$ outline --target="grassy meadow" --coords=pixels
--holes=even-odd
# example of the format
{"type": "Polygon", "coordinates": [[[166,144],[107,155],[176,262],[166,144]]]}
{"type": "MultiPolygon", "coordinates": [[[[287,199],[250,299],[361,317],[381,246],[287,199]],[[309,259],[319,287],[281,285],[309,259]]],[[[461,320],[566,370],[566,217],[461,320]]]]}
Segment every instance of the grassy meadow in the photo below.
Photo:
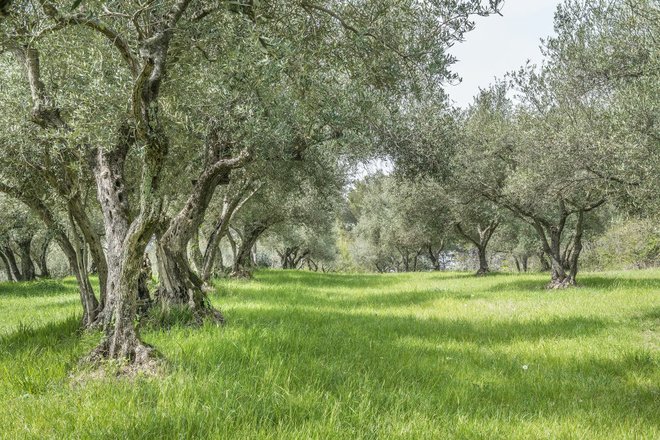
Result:
{"type": "Polygon", "coordinates": [[[208,325],[200,328],[143,329],[142,337],[157,348],[165,360],[160,376],[97,377],[81,368],[77,361],[96,344],[100,335],[77,332],[80,307],[74,280],[45,281],[28,284],[0,284],[0,438],[84,438],[185,438],[388,439],[392,438],[647,439],[660,438],[660,271],[649,271],[581,274],[579,288],[562,291],[545,291],[548,274],[474,276],[460,273],[423,273],[376,275],[324,274],[290,271],[259,271],[252,281],[218,281],[211,300],[225,313],[229,324],[223,328],[208,325]]]}

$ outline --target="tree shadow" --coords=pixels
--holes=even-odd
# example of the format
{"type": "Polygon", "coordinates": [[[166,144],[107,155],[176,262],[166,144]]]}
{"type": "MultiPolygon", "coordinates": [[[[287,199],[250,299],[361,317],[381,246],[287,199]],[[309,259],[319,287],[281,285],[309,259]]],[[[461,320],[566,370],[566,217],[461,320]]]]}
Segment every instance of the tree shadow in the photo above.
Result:
{"type": "MultiPolygon", "coordinates": [[[[609,291],[617,289],[660,289],[660,278],[622,278],[588,274],[582,275],[578,274],[577,283],[577,288],[585,288],[609,291]]],[[[486,289],[492,292],[508,291],[512,290],[521,291],[542,291],[546,290],[546,286],[550,280],[550,275],[547,273],[547,279],[530,279],[526,278],[518,279],[514,274],[504,282],[498,283],[486,289]]]]}
{"type": "Polygon", "coordinates": [[[79,316],[73,315],[63,320],[52,322],[34,327],[30,325],[20,324],[12,331],[0,337],[0,359],[17,356],[20,352],[35,351],[47,348],[53,351],[66,352],[71,350],[71,348],[77,344],[81,337],[81,320],[79,316]]]}
{"type": "Polygon", "coordinates": [[[645,353],[629,353],[621,357],[605,358],[598,354],[578,358],[539,350],[528,351],[523,354],[511,354],[509,347],[519,344],[580,339],[595,335],[613,324],[603,319],[573,317],[516,321],[480,321],[461,319],[422,319],[389,315],[385,313],[367,314],[323,310],[282,308],[263,310],[240,310],[241,320],[236,324],[246,329],[256,325],[271,328],[279,337],[260,347],[263,357],[276,356],[284,352],[300,353],[300,359],[316,359],[317,366],[292,365],[293,374],[325,381],[325,386],[336,391],[342,381],[350,382],[352,375],[361,376],[375,388],[368,390],[376,395],[388,390],[395,395],[405,389],[412,394],[435,401],[453,412],[472,412],[474,417],[495,416],[501,409],[501,402],[508,401],[508,411],[523,417],[540,414],[565,414],[582,411],[593,405],[608,408],[608,414],[616,414],[622,419],[643,419],[648,423],[660,424],[657,416],[659,387],[633,386],[628,378],[652,374],[658,362],[645,353]],[[468,408],[451,400],[455,393],[464,393],[480,402],[481,408],[468,408]],[[284,330],[283,326],[293,326],[292,331],[284,330]],[[522,369],[525,364],[533,371],[522,369]]]}
{"type": "MultiPolygon", "coordinates": [[[[383,293],[371,293],[363,295],[353,293],[345,294],[334,292],[329,288],[305,289],[301,291],[292,291],[281,285],[277,285],[265,291],[259,288],[251,289],[247,287],[243,287],[240,292],[231,294],[243,301],[270,306],[279,306],[283,304],[289,304],[294,307],[335,307],[339,309],[347,309],[368,306],[378,308],[425,305],[441,299],[461,301],[469,301],[484,298],[484,295],[438,288],[434,289],[404,290],[396,291],[391,293],[384,289],[383,293]]],[[[210,298],[220,300],[227,294],[217,293],[210,294],[210,298]]]]}
{"type": "MultiPolygon", "coordinates": [[[[71,293],[72,287],[69,280],[44,279],[27,282],[4,282],[0,283],[0,299],[10,297],[27,297],[50,296],[65,295],[63,294],[71,293]]],[[[73,281],[75,289],[75,281],[73,281]]]]}
{"type": "MultiPolygon", "coordinates": [[[[372,274],[321,273],[302,270],[267,270],[254,273],[255,282],[285,287],[302,284],[312,289],[317,287],[330,288],[382,288],[404,283],[422,272],[415,272],[384,274],[372,274]]],[[[426,280],[436,281],[463,278],[470,278],[472,274],[448,272],[424,272],[427,276],[426,280]]]]}

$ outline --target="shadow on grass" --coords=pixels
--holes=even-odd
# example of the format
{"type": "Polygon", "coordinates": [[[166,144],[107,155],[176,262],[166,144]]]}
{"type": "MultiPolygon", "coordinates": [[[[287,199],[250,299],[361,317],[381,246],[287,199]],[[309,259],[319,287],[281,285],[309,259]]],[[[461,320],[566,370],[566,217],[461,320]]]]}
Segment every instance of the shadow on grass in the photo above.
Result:
{"type": "MultiPolygon", "coordinates": [[[[399,284],[405,284],[405,280],[402,276],[412,279],[421,272],[415,272],[392,274],[353,274],[331,273],[322,273],[299,270],[268,270],[255,273],[254,280],[258,282],[278,285],[284,287],[292,285],[304,284],[306,287],[313,288],[317,287],[330,288],[382,288],[399,284]]],[[[432,280],[445,280],[461,278],[470,278],[473,274],[462,273],[442,272],[424,273],[434,275],[425,279],[432,280]]]]}
{"type": "Polygon", "coordinates": [[[64,352],[70,351],[73,346],[76,345],[81,335],[81,321],[80,317],[74,315],[64,320],[33,327],[31,325],[19,324],[16,329],[5,335],[0,337],[0,359],[15,356],[22,352],[31,351],[38,352],[46,349],[64,352]]]}
{"type": "MultiPolygon", "coordinates": [[[[450,320],[336,312],[282,309],[256,310],[240,310],[240,327],[266,326],[279,336],[263,343],[257,341],[258,351],[266,359],[293,353],[292,375],[303,378],[312,377],[332,392],[349,392],[344,388],[357,378],[368,386],[362,392],[373,393],[373,401],[395,399],[402,393],[404,400],[412,395],[409,410],[416,411],[426,406],[431,418],[438,407],[457,413],[466,412],[476,417],[494,417],[503,410],[502,404],[506,403],[506,411],[524,417],[542,414],[562,414],[602,407],[610,414],[623,419],[643,419],[648,423],[660,424],[657,418],[659,387],[635,386],[629,377],[650,375],[658,365],[648,354],[631,352],[616,360],[599,354],[590,355],[588,349],[578,358],[535,348],[517,353],[511,344],[528,343],[534,348],[540,341],[577,339],[596,335],[611,325],[608,321],[590,318],[555,318],[547,320],[507,321],[450,320]],[[529,365],[530,370],[523,370],[522,365],[529,365]],[[306,366],[305,359],[315,361],[306,366]]],[[[249,345],[256,341],[244,341],[249,345]]]]}
{"type": "MultiPolygon", "coordinates": [[[[577,275],[578,287],[608,291],[618,289],[660,289],[660,278],[643,278],[639,279],[631,278],[620,278],[586,274],[583,276],[577,275]]],[[[514,276],[510,276],[506,281],[491,286],[487,290],[493,292],[497,292],[514,290],[519,291],[546,291],[546,286],[550,281],[550,274],[546,274],[547,279],[518,279],[514,276]]]]}
{"type": "Polygon", "coordinates": [[[0,300],[4,297],[26,297],[53,296],[74,293],[77,286],[75,280],[59,279],[44,279],[28,282],[4,282],[0,283],[0,300]]]}
{"type": "MultiPolygon", "coordinates": [[[[476,300],[484,297],[483,295],[459,292],[452,290],[436,289],[407,290],[379,293],[370,293],[366,295],[354,294],[338,294],[327,288],[316,290],[312,288],[296,291],[287,290],[286,285],[277,284],[267,291],[242,287],[239,293],[232,294],[247,302],[262,304],[266,306],[279,306],[285,303],[294,307],[300,306],[307,307],[336,307],[342,309],[346,309],[369,306],[379,308],[409,306],[419,306],[443,299],[462,301],[476,300]]],[[[222,307],[222,298],[228,294],[224,289],[211,294],[211,298],[217,300],[222,307]]]]}

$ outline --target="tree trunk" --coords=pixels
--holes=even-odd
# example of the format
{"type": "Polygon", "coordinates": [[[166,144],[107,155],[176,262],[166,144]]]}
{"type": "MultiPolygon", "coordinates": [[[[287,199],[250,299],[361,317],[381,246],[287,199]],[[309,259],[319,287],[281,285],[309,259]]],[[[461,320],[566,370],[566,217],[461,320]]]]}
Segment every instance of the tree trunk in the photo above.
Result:
{"type": "Polygon", "coordinates": [[[160,284],[156,294],[156,303],[166,311],[172,308],[183,307],[190,309],[196,322],[200,323],[206,318],[212,318],[220,323],[224,323],[224,319],[221,313],[213,308],[207,296],[204,292],[202,280],[190,269],[184,250],[167,246],[159,241],[156,246],[158,272],[160,284]]]}
{"type": "Polygon", "coordinates": [[[540,264],[540,271],[543,272],[547,272],[551,270],[551,266],[546,257],[546,256],[545,252],[541,251],[540,251],[538,255],[539,260],[540,264]]]}
{"type": "MultiPolygon", "coordinates": [[[[90,355],[89,360],[114,359],[139,365],[149,362],[152,348],[141,341],[136,327],[138,287],[145,249],[153,232],[159,212],[159,205],[153,194],[144,189],[141,197],[151,198],[142,202],[139,216],[129,223],[128,199],[124,183],[124,163],[128,150],[134,141],[133,132],[129,124],[124,124],[120,129],[120,137],[118,145],[111,149],[98,151],[95,166],[95,175],[97,186],[97,194],[103,215],[105,234],[107,244],[106,259],[108,269],[106,289],[106,302],[100,317],[103,325],[104,338],[90,355]]],[[[158,167],[145,171],[142,176],[144,188],[149,188],[145,182],[149,181],[154,186],[158,167]]]]}
{"type": "Polygon", "coordinates": [[[6,275],[7,281],[11,282],[14,281],[14,280],[10,266],[9,262],[4,252],[0,251],[0,258],[2,259],[6,275]]]}
{"type": "Polygon", "coordinates": [[[22,275],[20,271],[13,251],[10,246],[6,245],[2,247],[2,252],[5,256],[9,265],[10,270],[13,275],[14,280],[18,281],[22,281],[23,279],[22,275]]]}
{"type": "Polygon", "coordinates": [[[48,250],[52,237],[49,233],[44,238],[42,243],[41,243],[38,261],[40,276],[42,278],[49,278],[50,275],[47,264],[48,250]]]}
{"type": "Polygon", "coordinates": [[[197,274],[201,274],[203,270],[203,255],[202,255],[199,243],[200,238],[199,229],[200,228],[196,228],[189,242],[190,258],[194,266],[195,270],[197,274]]]}
{"type": "Polygon", "coordinates": [[[478,276],[486,275],[489,271],[487,256],[487,246],[495,231],[499,225],[499,220],[493,220],[484,228],[477,224],[477,235],[475,236],[473,232],[468,232],[464,230],[460,223],[456,223],[456,228],[460,235],[461,235],[473,244],[477,250],[479,262],[479,268],[476,274],[478,276]]]}
{"type": "Polygon", "coordinates": [[[427,250],[429,258],[432,263],[433,267],[435,271],[440,271],[441,269],[440,259],[440,255],[444,246],[442,246],[438,249],[437,253],[434,253],[432,245],[429,245],[427,250]]]}
{"type": "Polygon", "coordinates": [[[252,250],[260,235],[267,230],[269,224],[257,224],[248,226],[243,234],[242,240],[236,254],[233,264],[231,276],[238,278],[250,278],[251,274],[249,270],[252,262],[252,250]]]}
{"type": "Polygon", "coordinates": [[[479,263],[479,268],[476,274],[477,276],[481,276],[485,275],[489,273],[489,268],[486,250],[486,245],[481,246],[481,245],[477,247],[479,263]]]}
{"type": "Polygon", "coordinates": [[[92,353],[90,357],[92,360],[103,359],[114,359],[126,361],[139,365],[145,364],[150,360],[153,349],[140,340],[138,330],[135,325],[135,321],[137,314],[137,288],[141,271],[143,251],[146,244],[136,240],[137,237],[132,234],[126,237],[130,243],[128,246],[112,245],[112,249],[108,253],[108,295],[106,305],[104,309],[104,330],[105,336],[103,340],[92,353]]]}
{"type": "Polygon", "coordinates": [[[31,247],[32,237],[16,242],[19,250],[19,255],[21,262],[21,272],[23,281],[33,281],[35,278],[35,267],[31,257],[31,247]]]}

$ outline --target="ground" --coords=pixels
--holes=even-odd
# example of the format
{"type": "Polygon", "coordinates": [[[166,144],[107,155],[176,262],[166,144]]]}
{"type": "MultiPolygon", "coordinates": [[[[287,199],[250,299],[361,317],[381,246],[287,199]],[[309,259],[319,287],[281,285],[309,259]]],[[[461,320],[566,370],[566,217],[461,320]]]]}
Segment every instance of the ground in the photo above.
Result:
{"type": "Polygon", "coordinates": [[[548,274],[474,276],[456,273],[365,275],[319,274],[289,271],[264,271],[250,281],[219,281],[211,300],[229,319],[225,329],[210,325],[195,329],[174,326],[169,330],[143,330],[143,337],[161,352],[165,366],[160,375],[129,378],[97,377],[80,369],[77,361],[98,342],[98,335],[76,332],[80,307],[73,280],[0,285],[0,438],[320,438],[410,438],[513,438],[660,439],[660,271],[581,274],[581,288],[558,291],[545,291],[548,274]]]}

